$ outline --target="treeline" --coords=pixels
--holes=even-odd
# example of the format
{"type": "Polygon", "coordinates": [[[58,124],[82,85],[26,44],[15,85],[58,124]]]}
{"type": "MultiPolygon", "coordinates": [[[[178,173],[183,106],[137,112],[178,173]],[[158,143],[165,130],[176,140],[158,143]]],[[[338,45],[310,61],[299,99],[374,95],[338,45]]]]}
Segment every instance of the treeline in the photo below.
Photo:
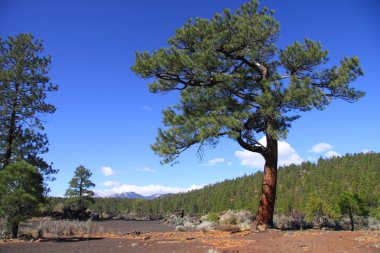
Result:
{"type": "MultiPolygon", "coordinates": [[[[349,192],[359,197],[361,205],[366,209],[370,215],[380,217],[380,153],[360,153],[352,155],[348,154],[342,157],[335,157],[328,159],[319,159],[317,163],[305,162],[300,165],[293,165],[281,167],[278,172],[278,183],[276,205],[276,211],[283,213],[293,211],[305,212],[309,203],[316,198],[323,199],[332,211],[339,212],[339,200],[343,194],[349,192]]],[[[202,189],[185,193],[175,194],[151,200],[118,199],[114,198],[96,198],[90,209],[94,212],[149,214],[164,214],[180,209],[190,214],[203,214],[211,212],[218,212],[230,209],[239,210],[246,210],[256,213],[258,206],[263,172],[258,172],[253,175],[249,175],[207,186],[202,189]]]]}

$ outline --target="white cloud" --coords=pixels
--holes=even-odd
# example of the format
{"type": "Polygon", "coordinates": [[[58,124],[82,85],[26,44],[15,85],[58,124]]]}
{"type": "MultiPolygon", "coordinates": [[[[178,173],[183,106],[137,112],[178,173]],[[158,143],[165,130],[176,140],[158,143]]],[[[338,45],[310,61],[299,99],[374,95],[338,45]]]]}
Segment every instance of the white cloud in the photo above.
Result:
{"type": "Polygon", "coordinates": [[[360,152],[363,153],[369,153],[374,152],[369,149],[364,149],[360,152]]]}
{"type": "MultiPolygon", "coordinates": [[[[299,164],[303,162],[303,160],[298,154],[291,146],[290,144],[284,141],[278,141],[278,166],[288,165],[293,163],[295,164],[299,164]]],[[[242,165],[259,169],[263,169],[265,162],[264,158],[260,154],[251,152],[247,150],[240,151],[235,151],[235,156],[240,160],[242,165]]],[[[258,141],[263,145],[266,146],[266,138],[264,137],[258,141]]]]}
{"type": "Polygon", "coordinates": [[[251,152],[246,150],[241,150],[243,151],[235,151],[235,155],[240,161],[243,166],[251,167],[261,169],[264,167],[265,162],[263,158],[260,154],[251,152]]]}
{"type": "Polygon", "coordinates": [[[157,185],[151,184],[152,185],[142,186],[133,185],[121,184],[123,185],[116,186],[110,189],[108,189],[101,191],[96,191],[97,196],[106,197],[116,193],[133,192],[135,192],[141,195],[145,196],[149,196],[155,194],[162,194],[173,193],[186,192],[188,191],[202,188],[204,186],[194,185],[186,188],[180,187],[174,187],[157,185]]]}
{"type": "Polygon", "coordinates": [[[143,106],[142,109],[146,111],[150,111],[153,109],[151,107],[147,106],[143,106]]]}
{"type": "Polygon", "coordinates": [[[207,165],[210,166],[215,166],[219,163],[224,163],[225,161],[225,159],[223,158],[215,158],[213,159],[208,161],[207,165]]]}
{"type": "Polygon", "coordinates": [[[311,150],[310,152],[318,153],[322,153],[332,149],[334,148],[333,146],[327,143],[319,143],[315,145],[314,145],[311,150]]]}
{"type": "Polygon", "coordinates": [[[279,153],[279,164],[280,166],[294,164],[300,164],[304,161],[303,160],[298,154],[291,146],[290,144],[284,141],[279,141],[278,145],[279,153]]]}
{"type": "Polygon", "coordinates": [[[120,185],[120,182],[118,181],[106,181],[100,184],[107,187],[116,186],[120,185]]]}
{"type": "Polygon", "coordinates": [[[148,167],[143,167],[141,168],[135,168],[136,171],[141,172],[155,172],[157,171],[148,167]]]}
{"type": "Polygon", "coordinates": [[[230,162],[226,163],[230,166],[232,165],[232,162],[230,162]]]}
{"type": "Polygon", "coordinates": [[[114,172],[111,167],[105,166],[101,168],[102,173],[106,176],[110,176],[114,174],[114,172]]]}
{"type": "Polygon", "coordinates": [[[338,157],[342,155],[341,154],[337,152],[333,151],[329,151],[324,155],[328,158],[334,157],[338,157]]]}

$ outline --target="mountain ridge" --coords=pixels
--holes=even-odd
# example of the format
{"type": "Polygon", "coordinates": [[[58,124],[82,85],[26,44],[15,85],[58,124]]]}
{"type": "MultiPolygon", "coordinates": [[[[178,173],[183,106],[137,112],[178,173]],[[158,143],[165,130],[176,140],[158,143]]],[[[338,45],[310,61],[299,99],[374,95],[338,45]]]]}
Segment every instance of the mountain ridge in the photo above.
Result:
{"type": "Polygon", "coordinates": [[[115,193],[108,196],[110,198],[121,198],[136,199],[140,199],[151,200],[162,197],[163,196],[168,194],[157,193],[150,195],[146,196],[139,194],[135,192],[123,192],[121,193],[115,193]]]}

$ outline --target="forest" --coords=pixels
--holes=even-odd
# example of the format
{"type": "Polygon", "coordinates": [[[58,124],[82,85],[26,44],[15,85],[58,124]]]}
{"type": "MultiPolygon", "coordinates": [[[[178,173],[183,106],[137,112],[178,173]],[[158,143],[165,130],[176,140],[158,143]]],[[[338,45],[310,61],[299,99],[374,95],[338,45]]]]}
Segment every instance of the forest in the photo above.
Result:
{"type": "MultiPolygon", "coordinates": [[[[315,163],[305,162],[300,165],[290,165],[279,168],[276,207],[275,212],[282,213],[297,211],[305,213],[308,205],[317,198],[322,199],[335,215],[339,214],[339,200],[344,193],[353,193],[358,197],[361,208],[365,210],[367,214],[380,218],[380,153],[359,153],[357,154],[348,154],[342,157],[335,157],[327,159],[321,158],[315,163]]],[[[164,196],[153,200],[108,198],[96,198],[93,204],[89,207],[92,212],[100,213],[104,212],[111,213],[133,213],[142,215],[149,214],[161,214],[170,213],[176,210],[182,209],[188,214],[205,214],[211,212],[219,212],[227,210],[247,210],[255,213],[258,207],[260,190],[263,173],[259,171],[252,175],[247,175],[206,186],[201,189],[183,193],[164,196]]],[[[66,200],[58,198],[53,198],[49,204],[53,205],[66,200]]]]}

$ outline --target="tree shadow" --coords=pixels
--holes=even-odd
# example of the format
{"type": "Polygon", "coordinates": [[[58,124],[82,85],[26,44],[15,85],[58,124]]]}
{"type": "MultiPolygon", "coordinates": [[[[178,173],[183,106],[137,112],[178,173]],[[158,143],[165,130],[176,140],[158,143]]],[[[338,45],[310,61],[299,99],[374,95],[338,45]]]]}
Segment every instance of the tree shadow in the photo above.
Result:
{"type": "Polygon", "coordinates": [[[59,238],[46,238],[40,239],[40,242],[48,242],[65,243],[79,242],[86,241],[92,241],[105,239],[102,237],[92,237],[88,238],[80,237],[71,237],[65,238],[67,237],[62,238],[58,237],[59,238]]]}

